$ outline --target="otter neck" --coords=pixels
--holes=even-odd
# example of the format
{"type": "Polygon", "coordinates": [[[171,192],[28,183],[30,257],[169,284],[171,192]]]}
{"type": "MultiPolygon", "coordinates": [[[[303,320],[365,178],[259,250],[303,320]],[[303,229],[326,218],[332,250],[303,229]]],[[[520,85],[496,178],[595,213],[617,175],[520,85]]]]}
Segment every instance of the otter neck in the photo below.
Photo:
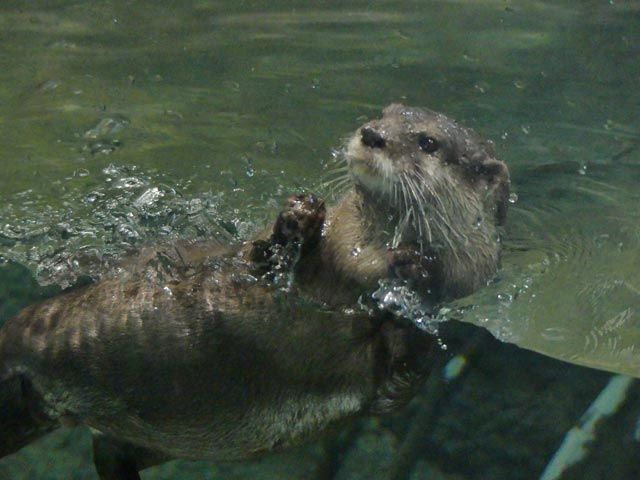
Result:
{"type": "Polygon", "coordinates": [[[422,252],[455,248],[445,240],[447,232],[443,225],[441,219],[434,213],[439,208],[435,205],[429,207],[428,202],[424,205],[412,204],[408,198],[405,203],[386,195],[376,194],[356,187],[355,191],[357,198],[362,222],[368,232],[388,248],[393,249],[402,244],[407,245],[413,245],[422,252]]]}
{"type": "Polygon", "coordinates": [[[392,199],[377,194],[371,193],[366,190],[356,186],[354,190],[354,201],[360,213],[360,220],[364,231],[371,241],[376,241],[387,248],[394,248],[400,243],[411,243],[422,244],[425,239],[421,239],[415,226],[415,218],[403,208],[399,207],[392,199]]]}
{"type": "MultiPolygon", "coordinates": [[[[415,244],[417,248],[434,252],[442,266],[442,290],[448,293],[447,298],[455,298],[466,295],[484,285],[493,275],[499,263],[499,251],[498,234],[491,221],[477,219],[483,214],[480,208],[462,214],[463,220],[455,225],[449,225],[435,215],[428,218],[420,218],[416,215],[409,215],[406,208],[402,209],[385,196],[376,195],[356,187],[346,195],[329,217],[330,224],[325,233],[326,247],[342,253],[334,256],[336,273],[352,282],[357,280],[365,289],[376,288],[378,279],[389,277],[389,273],[385,259],[388,250],[402,244],[415,244]],[[469,245],[473,245],[473,251],[469,251],[469,245]],[[421,227],[416,224],[423,221],[421,227]],[[331,220],[338,217],[339,221],[331,220]]],[[[475,204],[482,204],[479,199],[475,204]]]]}

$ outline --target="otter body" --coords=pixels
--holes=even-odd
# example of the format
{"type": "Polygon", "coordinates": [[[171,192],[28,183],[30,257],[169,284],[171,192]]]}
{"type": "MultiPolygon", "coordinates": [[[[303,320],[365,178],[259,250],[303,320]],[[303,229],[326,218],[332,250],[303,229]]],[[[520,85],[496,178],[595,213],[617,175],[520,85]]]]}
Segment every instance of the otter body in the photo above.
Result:
{"type": "Polygon", "coordinates": [[[250,458],[310,441],[331,426],[363,412],[384,413],[406,403],[428,373],[436,341],[413,325],[386,312],[359,310],[357,302],[377,289],[379,280],[394,278],[407,283],[427,300],[435,302],[464,295],[485,284],[495,272],[499,258],[498,226],[505,218],[509,173],[488,147],[442,114],[393,104],[385,109],[382,118],[360,127],[347,145],[345,155],[352,187],[325,216],[324,203],[311,196],[293,197],[278,218],[271,234],[205,257],[161,281],[142,274],[125,280],[107,280],[59,296],[23,310],[0,330],[0,454],[9,454],[63,423],[85,424],[94,430],[94,458],[101,479],[137,479],[139,469],[173,458],[228,460],[250,458]],[[278,276],[290,270],[293,281],[283,288],[278,276]]]}
{"type": "Polygon", "coordinates": [[[204,269],[193,276],[161,287],[138,281],[124,284],[117,280],[106,281],[26,309],[8,323],[1,335],[3,368],[25,377],[34,391],[42,394],[42,414],[48,420],[87,424],[96,430],[134,444],[158,450],[170,458],[213,459],[231,460],[257,456],[261,453],[299,443],[337,419],[357,413],[375,393],[376,381],[372,374],[377,352],[371,336],[375,334],[369,322],[295,304],[262,283],[251,280],[245,265],[235,261],[233,265],[204,269]],[[247,279],[232,279],[232,275],[247,275],[247,279]]]}
{"type": "Polygon", "coordinates": [[[435,302],[468,295],[486,284],[495,274],[501,258],[498,228],[505,221],[509,192],[509,174],[506,165],[495,157],[492,144],[482,141],[474,133],[441,114],[430,110],[394,104],[384,109],[382,118],[366,123],[349,140],[344,153],[351,187],[338,204],[327,213],[326,226],[318,249],[298,265],[298,280],[301,288],[313,288],[313,296],[331,304],[338,302],[352,303],[364,292],[377,288],[379,280],[400,272],[409,254],[413,254],[413,264],[425,267],[420,271],[412,270],[413,278],[407,278],[435,302]]]}

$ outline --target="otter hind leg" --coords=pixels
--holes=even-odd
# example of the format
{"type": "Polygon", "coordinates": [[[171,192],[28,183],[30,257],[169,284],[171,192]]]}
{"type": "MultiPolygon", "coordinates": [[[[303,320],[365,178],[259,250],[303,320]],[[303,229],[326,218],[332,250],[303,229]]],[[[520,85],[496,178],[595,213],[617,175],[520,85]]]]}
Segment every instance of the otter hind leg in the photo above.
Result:
{"type": "Polygon", "coordinates": [[[100,479],[103,480],[140,480],[139,472],[144,469],[164,462],[170,460],[164,454],[135,445],[128,442],[118,440],[108,435],[103,434],[96,431],[93,435],[93,447],[94,463],[100,479]]]}
{"type": "Polygon", "coordinates": [[[44,411],[41,397],[33,388],[30,381],[22,375],[13,375],[0,381],[0,458],[16,452],[40,437],[52,431],[58,427],[58,422],[48,416],[44,411]]]}

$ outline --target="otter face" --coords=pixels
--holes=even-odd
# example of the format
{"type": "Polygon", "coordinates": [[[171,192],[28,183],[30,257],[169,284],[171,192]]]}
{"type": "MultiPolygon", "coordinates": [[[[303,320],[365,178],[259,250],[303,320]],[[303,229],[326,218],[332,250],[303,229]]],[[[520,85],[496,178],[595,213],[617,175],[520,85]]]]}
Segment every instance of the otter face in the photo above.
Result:
{"type": "Polygon", "coordinates": [[[477,221],[484,218],[483,213],[492,213],[495,224],[501,224],[505,219],[508,195],[509,177],[506,165],[495,158],[491,144],[481,141],[470,131],[458,125],[446,116],[426,109],[406,107],[400,104],[392,104],[384,109],[382,118],[368,122],[357,131],[347,145],[346,158],[350,172],[358,190],[364,195],[375,197],[384,205],[389,205],[413,217],[413,222],[442,224],[443,228],[450,225],[477,221]]]}

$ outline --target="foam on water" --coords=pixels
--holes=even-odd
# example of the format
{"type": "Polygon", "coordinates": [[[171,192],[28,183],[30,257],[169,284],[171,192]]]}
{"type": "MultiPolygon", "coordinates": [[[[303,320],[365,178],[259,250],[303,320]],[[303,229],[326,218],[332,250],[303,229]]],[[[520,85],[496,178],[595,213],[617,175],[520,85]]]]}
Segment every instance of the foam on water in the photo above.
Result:
{"type": "Polygon", "coordinates": [[[21,198],[32,197],[30,192],[18,193],[0,208],[0,217],[5,221],[0,230],[0,259],[25,265],[35,272],[38,282],[43,285],[56,284],[65,288],[76,282],[79,277],[86,276],[96,279],[104,278],[125,253],[146,244],[179,238],[231,242],[236,240],[254,227],[248,220],[239,218],[222,206],[222,194],[204,192],[192,197],[183,194],[182,190],[189,183],[178,184],[158,173],[142,172],[135,166],[108,165],[91,182],[91,187],[86,194],[86,179],[70,178],[62,190],[62,208],[53,208],[38,198],[22,203],[21,198]]]}

